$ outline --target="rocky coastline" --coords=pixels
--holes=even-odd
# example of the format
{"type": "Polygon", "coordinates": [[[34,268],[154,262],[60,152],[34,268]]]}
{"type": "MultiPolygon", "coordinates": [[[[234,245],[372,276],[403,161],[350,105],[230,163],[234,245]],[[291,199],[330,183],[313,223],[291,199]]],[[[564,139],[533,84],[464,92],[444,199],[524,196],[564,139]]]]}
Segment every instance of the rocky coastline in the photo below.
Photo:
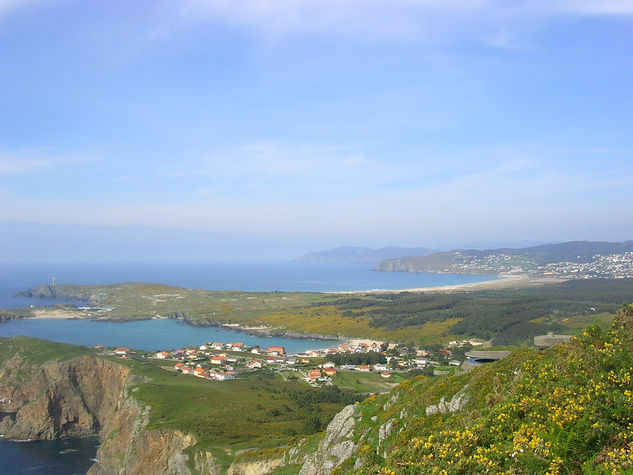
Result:
{"type": "Polygon", "coordinates": [[[62,362],[49,362],[35,370],[19,354],[3,364],[0,388],[0,433],[5,439],[20,440],[50,440],[71,437],[99,436],[100,444],[97,454],[97,461],[87,472],[92,475],[116,473],[140,474],[177,473],[192,473],[191,467],[201,473],[220,474],[220,465],[210,453],[197,452],[193,455],[186,451],[197,442],[193,436],[176,431],[148,429],[150,407],[142,404],[133,397],[134,387],[143,382],[143,377],[134,374],[125,366],[97,357],[85,356],[62,362]],[[30,376],[24,384],[14,385],[10,381],[23,378],[25,373],[30,376]]]}
{"type": "MultiPolygon", "coordinates": [[[[192,318],[187,312],[181,311],[172,312],[159,317],[155,315],[137,315],[126,318],[106,315],[97,317],[90,315],[71,304],[58,304],[54,305],[21,309],[22,314],[12,313],[0,313],[0,323],[5,323],[10,320],[21,318],[34,318],[36,311],[41,312],[48,309],[57,311],[62,310],[67,311],[67,319],[96,319],[106,321],[123,323],[133,321],[148,320],[162,318],[178,320],[195,327],[219,327],[242,332],[248,335],[260,337],[279,337],[295,339],[326,340],[334,340],[345,341],[350,338],[339,335],[331,335],[316,333],[301,333],[286,329],[260,326],[256,327],[234,323],[226,323],[218,321],[196,319],[192,318]]],[[[44,285],[16,294],[16,297],[22,297],[48,299],[70,299],[82,301],[90,305],[101,305],[105,303],[100,296],[75,286],[65,285],[54,286],[50,285],[44,285]]]]}
{"type": "Polygon", "coordinates": [[[18,353],[0,364],[0,438],[8,440],[53,440],[71,437],[98,437],[100,443],[95,463],[88,471],[88,475],[101,475],[120,473],[137,475],[170,473],[183,475],[196,473],[241,475],[267,473],[286,465],[303,465],[306,455],[300,447],[287,447],[260,451],[249,449],[243,452],[253,452],[250,456],[238,455],[228,466],[224,465],[210,452],[198,446],[198,440],[191,434],[179,430],[155,428],[150,425],[151,407],[133,397],[138,386],[152,380],[135,373],[126,365],[104,358],[87,354],[64,361],[49,361],[41,365],[33,364],[32,355],[18,353]]]}

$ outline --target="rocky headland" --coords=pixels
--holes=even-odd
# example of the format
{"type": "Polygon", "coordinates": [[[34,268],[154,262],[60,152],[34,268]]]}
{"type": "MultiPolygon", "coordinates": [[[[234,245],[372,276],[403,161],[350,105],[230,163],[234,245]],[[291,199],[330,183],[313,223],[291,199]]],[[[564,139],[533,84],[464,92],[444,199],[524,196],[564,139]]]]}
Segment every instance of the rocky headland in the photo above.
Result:
{"type": "Polygon", "coordinates": [[[0,370],[0,411],[3,416],[0,422],[0,432],[5,439],[30,440],[48,440],[69,437],[98,436],[101,444],[97,454],[98,462],[90,468],[89,474],[124,473],[128,474],[199,473],[220,473],[218,463],[210,454],[202,452],[186,453],[186,449],[197,443],[193,436],[172,430],[147,430],[149,408],[132,397],[135,386],[143,381],[142,377],[134,374],[126,366],[98,357],[85,355],[62,362],[47,362],[37,369],[20,353],[5,361],[0,370]]]}

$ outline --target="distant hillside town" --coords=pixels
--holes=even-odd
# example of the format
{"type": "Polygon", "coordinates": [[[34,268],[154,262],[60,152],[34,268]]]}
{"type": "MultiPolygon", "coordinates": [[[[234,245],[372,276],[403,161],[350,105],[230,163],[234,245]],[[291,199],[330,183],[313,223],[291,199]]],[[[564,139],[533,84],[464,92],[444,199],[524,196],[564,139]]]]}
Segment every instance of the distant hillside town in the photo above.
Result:
{"type": "Polygon", "coordinates": [[[593,278],[620,279],[633,277],[633,240],[621,243],[575,242],[537,246],[520,249],[499,249],[482,251],[470,250],[460,250],[430,254],[431,255],[389,259],[381,262],[375,269],[382,271],[394,271],[469,274],[548,276],[572,279],[589,279],[593,278]]]}

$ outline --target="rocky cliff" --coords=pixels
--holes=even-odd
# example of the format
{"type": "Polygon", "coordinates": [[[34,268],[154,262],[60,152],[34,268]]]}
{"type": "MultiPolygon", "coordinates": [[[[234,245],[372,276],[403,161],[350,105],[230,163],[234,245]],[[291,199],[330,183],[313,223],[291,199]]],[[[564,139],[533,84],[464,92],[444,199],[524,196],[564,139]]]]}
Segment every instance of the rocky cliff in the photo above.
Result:
{"type": "Polygon", "coordinates": [[[132,395],[136,385],[144,379],[132,373],[127,367],[105,359],[91,356],[83,356],[60,362],[47,362],[37,367],[22,354],[18,353],[0,365],[0,412],[5,415],[0,421],[0,432],[6,439],[38,439],[47,440],[73,436],[98,435],[102,444],[96,456],[99,462],[90,469],[89,474],[156,474],[221,473],[217,461],[208,453],[186,451],[197,442],[191,435],[169,430],[147,430],[149,407],[142,405],[132,395]]]}
{"type": "Polygon", "coordinates": [[[9,311],[0,311],[0,323],[5,323],[12,320],[16,320],[24,318],[26,318],[26,314],[22,311],[21,313],[9,311]]]}
{"type": "Polygon", "coordinates": [[[300,475],[319,475],[329,473],[335,468],[348,459],[357,447],[357,445],[352,438],[354,433],[354,427],[357,421],[355,417],[357,416],[354,405],[349,405],[344,408],[332,421],[327,428],[325,436],[319,444],[317,451],[308,456],[300,472],[300,475]]]}
{"type": "Polygon", "coordinates": [[[92,287],[87,287],[68,285],[42,285],[34,288],[17,294],[18,297],[40,298],[47,299],[68,299],[79,300],[87,302],[90,301],[94,304],[99,304],[100,302],[99,296],[93,292],[92,287]]]}
{"type": "Polygon", "coordinates": [[[87,356],[59,363],[46,363],[34,372],[20,353],[5,362],[1,371],[2,381],[0,388],[0,410],[13,412],[13,417],[3,419],[0,423],[0,430],[6,438],[27,439],[54,439],[72,436],[83,436],[99,433],[120,404],[123,391],[130,377],[129,369],[106,360],[87,356]]]}

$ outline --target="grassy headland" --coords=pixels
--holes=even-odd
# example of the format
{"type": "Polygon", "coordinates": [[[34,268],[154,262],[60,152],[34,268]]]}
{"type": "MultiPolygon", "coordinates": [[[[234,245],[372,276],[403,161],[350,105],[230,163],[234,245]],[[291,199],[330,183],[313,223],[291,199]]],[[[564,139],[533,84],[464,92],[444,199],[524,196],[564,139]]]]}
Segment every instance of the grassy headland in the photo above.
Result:
{"type": "MultiPolygon", "coordinates": [[[[438,290],[423,292],[363,292],[340,294],[281,292],[255,292],[191,290],[171,286],[141,283],[131,283],[103,286],[42,286],[24,294],[30,296],[52,296],[83,299],[92,307],[83,311],[70,306],[61,308],[68,317],[125,320],[156,318],[181,318],[193,325],[211,325],[224,324],[266,333],[285,334],[291,336],[329,336],[407,342],[425,345],[462,338],[494,339],[494,344],[516,344],[548,331],[572,333],[582,326],[595,320],[607,323],[622,302],[633,300],[633,279],[586,279],[526,287],[477,290],[438,290]]],[[[37,309],[26,309],[26,314],[35,315],[37,309]]]]}

